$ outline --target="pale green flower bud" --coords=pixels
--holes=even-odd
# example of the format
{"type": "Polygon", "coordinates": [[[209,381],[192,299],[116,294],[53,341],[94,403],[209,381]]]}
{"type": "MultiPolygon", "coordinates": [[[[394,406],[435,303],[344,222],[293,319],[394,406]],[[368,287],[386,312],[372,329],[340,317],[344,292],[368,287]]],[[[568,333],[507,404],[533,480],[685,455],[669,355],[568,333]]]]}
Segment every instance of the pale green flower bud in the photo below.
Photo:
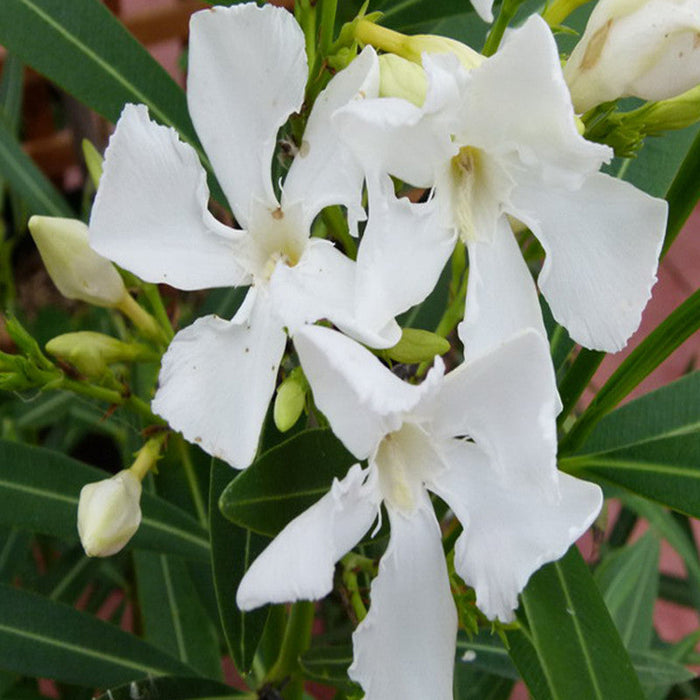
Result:
{"type": "Polygon", "coordinates": [[[450,350],[450,344],[446,339],[432,332],[419,329],[405,328],[399,341],[396,345],[383,351],[386,357],[397,362],[408,364],[413,364],[432,360],[435,356],[444,354],[450,350]]]}
{"type": "Polygon", "coordinates": [[[592,13],[584,34],[564,68],[564,75],[570,89],[575,109],[579,112],[584,112],[601,103],[627,96],[635,96],[648,100],[662,100],[679,95],[700,83],[700,0],[600,0],[592,13]]]}
{"type": "Polygon", "coordinates": [[[140,478],[130,470],[124,470],[108,479],[85,485],[81,490],[78,509],[78,530],[81,542],[86,554],[91,557],[105,557],[113,555],[122,549],[136,532],[141,522],[140,498],[142,489],[140,478]]]}
{"type": "Polygon", "coordinates": [[[60,335],[50,340],[46,345],[46,350],[52,355],[64,361],[78,369],[84,376],[96,378],[100,377],[108,370],[108,365],[118,362],[128,362],[138,360],[158,360],[157,354],[145,346],[135,343],[127,343],[116,339],[110,336],[90,331],[83,331],[60,335]]]}
{"type": "Polygon", "coordinates": [[[304,410],[308,385],[302,373],[294,369],[278,388],[273,409],[273,419],[278,430],[283,433],[289,430],[294,426],[304,410]]]}
{"type": "Polygon", "coordinates": [[[383,54],[379,57],[380,75],[379,97],[396,97],[405,99],[419,107],[424,103],[427,92],[427,78],[422,67],[418,64],[393,54],[383,54]]]}
{"type": "Polygon", "coordinates": [[[48,272],[55,285],[64,296],[70,299],[78,299],[97,306],[114,307],[122,303],[127,293],[123,281],[113,264],[95,252],[90,246],[88,240],[88,229],[85,223],[78,220],[64,218],[33,216],[29,222],[29,228],[48,272]]]}
{"type": "Polygon", "coordinates": [[[693,124],[700,120],[700,84],[698,86],[674,98],[649,104],[639,110],[642,123],[646,133],[656,133],[684,128],[693,124]]]}

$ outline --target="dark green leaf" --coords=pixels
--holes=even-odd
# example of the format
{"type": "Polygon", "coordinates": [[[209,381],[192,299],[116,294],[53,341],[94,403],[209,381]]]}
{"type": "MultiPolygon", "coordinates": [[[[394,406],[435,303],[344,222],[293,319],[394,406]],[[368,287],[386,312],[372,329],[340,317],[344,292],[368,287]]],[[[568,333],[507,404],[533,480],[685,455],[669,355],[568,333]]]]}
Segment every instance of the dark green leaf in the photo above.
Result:
{"type": "Polygon", "coordinates": [[[545,566],[533,575],[522,595],[523,602],[533,643],[537,651],[552,697],[556,699],[584,698],[594,700],[607,700],[611,698],[640,699],[644,696],[628,655],[591,575],[577,548],[573,546],[561,560],[545,566]]]}
{"type": "Polygon", "coordinates": [[[700,515],[700,373],[696,372],[624,406],[609,415],[598,424],[577,455],[559,460],[561,468],[575,474],[618,486],[693,516],[700,515]]]}
{"type": "Polygon", "coordinates": [[[508,631],[509,654],[524,681],[533,700],[553,700],[554,696],[540,659],[533,643],[532,638],[526,629],[508,631]]]}
{"type": "Polygon", "coordinates": [[[218,700],[222,698],[237,698],[248,697],[235,692],[232,688],[216,682],[200,679],[177,677],[161,677],[127,684],[116,688],[110,689],[108,693],[98,696],[97,700],[218,700]]]}
{"type": "MultiPolygon", "coordinates": [[[[24,151],[15,137],[8,128],[4,120],[0,117],[0,175],[10,188],[14,190],[27,204],[30,214],[38,214],[62,217],[75,216],[71,209],[52,184],[43,174],[24,151]]],[[[0,26],[2,26],[2,9],[4,5],[0,3],[0,26]]]]}
{"type": "Polygon", "coordinates": [[[274,536],[290,521],[322,497],[329,489],[334,478],[343,478],[351,465],[357,461],[344,447],[330,430],[315,429],[302,432],[266,452],[252,465],[233,480],[224,491],[220,500],[221,512],[234,523],[267,535],[274,536]]]}
{"type": "Polygon", "coordinates": [[[361,692],[358,686],[349,679],[347,671],[353,659],[353,651],[352,646],[327,646],[323,647],[314,647],[303,653],[300,659],[301,668],[307,678],[322,683],[333,686],[348,694],[361,692]]]}
{"type": "Polygon", "coordinates": [[[474,11],[470,4],[460,0],[382,0],[371,4],[371,10],[380,10],[383,14],[381,21],[382,23],[405,32],[409,31],[411,27],[445,19],[453,19],[460,15],[473,14],[474,11]]]}
{"type": "Polygon", "coordinates": [[[685,668],[682,664],[669,658],[660,652],[635,650],[630,655],[641,684],[647,694],[658,688],[667,691],[662,694],[663,698],[673,685],[690,680],[695,677],[694,673],[685,668]]]}
{"type": "Polygon", "coordinates": [[[268,540],[250,531],[235,525],[221,515],[217,504],[222,492],[231,479],[232,471],[228,465],[214,459],[211,463],[209,509],[212,565],[216,595],[221,623],[233,660],[240,673],[245,674],[250,671],[257,646],[262,635],[268,613],[267,607],[248,612],[239,610],[235,601],[236,592],[243,576],[253,561],[265,546],[268,540]]]}
{"type": "Polygon", "coordinates": [[[192,669],[144,642],[112,625],[67,606],[28,592],[0,585],[0,667],[27,675],[52,678],[62,682],[101,687],[127,682],[135,679],[166,674],[196,675],[192,669]]]}
{"type": "MultiPolygon", "coordinates": [[[[108,474],[51,450],[0,440],[0,522],[31,531],[55,536],[70,542],[77,540],[76,518],[79,493],[84,484],[107,478],[108,474]]],[[[209,548],[207,534],[195,520],[169,503],[148,493],[143,493],[141,501],[143,516],[141,526],[130,544],[135,547],[176,554],[184,557],[208,560],[209,548]]]]}
{"type": "Polygon", "coordinates": [[[519,675],[498,635],[484,631],[470,639],[460,631],[457,642],[457,664],[468,664],[472,667],[506,678],[517,680],[519,675]]]}
{"type": "Polygon", "coordinates": [[[188,114],[184,92],[149,53],[98,0],[72,0],[68,3],[63,0],[3,0],[0,4],[0,43],[28,64],[112,122],[116,121],[126,102],[146,104],[153,117],[162,123],[174,127],[192,144],[198,143],[188,114]]]}
{"type": "Polygon", "coordinates": [[[605,558],[595,573],[595,580],[601,590],[605,602],[627,649],[647,650],[651,645],[653,630],[653,611],[658,592],[659,577],[658,573],[659,551],[659,541],[653,534],[647,533],[634,544],[612,553],[605,558]]]}
{"type": "Polygon", "coordinates": [[[221,665],[219,647],[216,631],[203,608],[184,562],[172,556],[143,551],[135,551],[134,558],[144,633],[144,639],[196,670],[206,678],[221,679],[221,665]]]}

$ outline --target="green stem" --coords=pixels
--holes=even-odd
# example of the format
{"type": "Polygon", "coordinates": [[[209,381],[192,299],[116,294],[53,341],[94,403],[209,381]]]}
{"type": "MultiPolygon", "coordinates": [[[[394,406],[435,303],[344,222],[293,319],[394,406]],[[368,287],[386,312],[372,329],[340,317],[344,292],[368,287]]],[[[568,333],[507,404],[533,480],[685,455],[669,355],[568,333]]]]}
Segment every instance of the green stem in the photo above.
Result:
{"type": "Polygon", "coordinates": [[[555,0],[546,7],[542,14],[543,19],[547,22],[550,27],[559,27],[563,22],[572,12],[590,1],[591,0],[555,0]]]}
{"type": "Polygon", "coordinates": [[[356,569],[357,568],[355,555],[350,554],[345,557],[342,562],[343,566],[342,580],[350,596],[350,602],[358,622],[363,621],[367,614],[367,610],[362,599],[359,589],[359,584],[356,569]]]}
{"type": "Polygon", "coordinates": [[[506,29],[517,12],[523,0],[504,0],[501,6],[501,9],[488,34],[481,54],[487,57],[493,55],[498,49],[506,29]]]}
{"type": "MultiPolygon", "coordinates": [[[[405,55],[407,49],[406,45],[407,37],[400,33],[378,25],[376,23],[366,20],[360,20],[355,27],[355,37],[357,41],[364,45],[370,45],[383,51],[389,53],[394,53],[410,60],[414,60],[405,55]]],[[[420,55],[417,58],[420,63],[420,55]]]]}
{"type": "Polygon", "coordinates": [[[139,305],[128,292],[125,292],[123,298],[115,307],[131,320],[134,325],[147,337],[158,343],[162,343],[164,339],[163,333],[159,325],[154,318],[139,305]]]}
{"type": "Polygon", "coordinates": [[[292,604],[279,655],[275,663],[268,673],[266,682],[273,685],[280,685],[291,679],[284,686],[283,696],[288,700],[301,700],[303,695],[303,680],[299,675],[299,657],[310,646],[312,624],[314,619],[315,603],[308,601],[300,601],[292,604]]]}
{"type": "Polygon", "coordinates": [[[353,260],[357,258],[357,243],[350,233],[346,220],[338,206],[326,207],[322,212],[322,219],[331,234],[337,241],[341,243],[347,256],[353,260]]]}
{"type": "Polygon", "coordinates": [[[331,44],[332,46],[337,8],[337,4],[338,0],[320,0],[320,17],[319,40],[319,53],[320,57],[324,58],[328,55],[331,44]]]}
{"type": "Polygon", "coordinates": [[[190,490],[193,502],[200,522],[204,528],[208,528],[208,521],[207,512],[195,473],[194,465],[191,458],[189,446],[179,434],[176,437],[176,444],[181,460],[183,468],[190,490]]]}
{"type": "Polygon", "coordinates": [[[174,336],[173,328],[162,299],[158,286],[154,284],[145,283],[142,287],[143,293],[151,308],[156,319],[164,333],[168,342],[170,342],[174,336]]]}

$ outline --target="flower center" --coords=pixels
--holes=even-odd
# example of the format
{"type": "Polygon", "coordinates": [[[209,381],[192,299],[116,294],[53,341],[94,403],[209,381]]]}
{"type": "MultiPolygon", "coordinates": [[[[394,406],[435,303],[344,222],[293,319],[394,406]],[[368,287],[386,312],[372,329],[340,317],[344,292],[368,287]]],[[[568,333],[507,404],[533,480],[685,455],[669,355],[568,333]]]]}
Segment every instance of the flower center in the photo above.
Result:
{"type": "Polygon", "coordinates": [[[479,192],[479,188],[483,187],[484,171],[484,160],[482,151],[474,147],[464,145],[451,160],[451,169],[455,218],[455,222],[462,238],[466,241],[476,240],[476,229],[474,219],[474,209],[479,192]]]}
{"type": "Polygon", "coordinates": [[[256,244],[258,259],[256,277],[263,281],[269,280],[277,265],[281,262],[290,267],[297,265],[303,255],[308,239],[308,233],[303,230],[300,207],[292,206],[284,210],[279,207],[273,210],[261,206],[256,208],[250,228],[250,232],[256,244]]]}
{"type": "Polygon", "coordinates": [[[386,502],[396,509],[409,513],[414,510],[427,476],[437,468],[440,462],[426,432],[417,424],[405,423],[399,430],[386,435],[379,445],[374,459],[378,472],[380,489],[386,502]]]}

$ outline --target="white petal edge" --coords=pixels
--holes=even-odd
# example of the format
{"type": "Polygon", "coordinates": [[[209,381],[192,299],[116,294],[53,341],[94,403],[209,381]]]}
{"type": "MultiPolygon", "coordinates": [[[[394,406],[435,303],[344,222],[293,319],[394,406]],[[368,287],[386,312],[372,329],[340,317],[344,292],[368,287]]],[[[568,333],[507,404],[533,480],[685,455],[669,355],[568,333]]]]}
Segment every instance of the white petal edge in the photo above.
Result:
{"type": "Polygon", "coordinates": [[[435,399],[433,419],[433,429],[436,435],[446,438],[468,436],[489,456],[491,467],[504,485],[531,484],[550,494],[556,494],[556,455],[557,451],[556,418],[560,406],[548,343],[538,332],[528,329],[487,354],[464,363],[447,375],[435,399]]]}
{"type": "Polygon", "coordinates": [[[244,227],[248,225],[251,200],[257,199],[273,210],[278,205],[272,186],[272,157],[279,128],[290,114],[301,108],[308,71],[303,32],[289,12],[273,6],[256,7],[252,2],[231,7],[216,7],[193,14],[190,25],[189,64],[187,95],[190,114],[198,134],[236,218],[244,227]]]}
{"type": "Polygon", "coordinates": [[[146,106],[129,104],[124,107],[106,151],[102,177],[90,218],[90,244],[96,251],[148,282],[163,283],[185,290],[241,285],[248,282],[248,274],[237,262],[237,249],[247,244],[247,233],[226,227],[216,220],[207,209],[209,195],[205,173],[193,148],[180,141],[174,129],[158,125],[150,120],[146,106]]]}
{"type": "Polygon", "coordinates": [[[458,335],[464,346],[465,359],[473,359],[494,349],[520,331],[531,328],[547,338],[535,284],[524,260],[506,217],[502,216],[499,220],[492,241],[479,240],[468,243],[469,259],[469,272],[464,320],[458,325],[458,335]]]}
{"type": "Polygon", "coordinates": [[[377,516],[379,505],[379,497],[375,490],[364,484],[366,474],[356,463],[342,480],[334,480],[329,492],[313,505],[290,522],[255,560],[242,579],[236,595],[237,606],[242,610],[250,610],[267,603],[278,603],[301,600],[318,600],[332,591],[335,565],[365,534],[377,516]]]}
{"type": "Polygon", "coordinates": [[[309,228],[315,216],[325,207],[336,204],[347,206],[349,223],[352,231],[356,230],[357,221],[365,219],[365,213],[362,204],[362,195],[364,174],[360,164],[342,140],[331,118],[335,111],[352,101],[375,97],[378,93],[379,79],[379,69],[377,57],[372,47],[367,46],[349,66],[334,76],[315,102],[304,131],[301,147],[290,168],[282,189],[282,205],[285,209],[287,202],[300,202],[304,205],[305,217],[305,228],[309,228]]]}
{"type": "Polygon", "coordinates": [[[294,337],[294,343],[306,376],[311,386],[315,402],[328,419],[334,432],[350,451],[359,459],[366,459],[385,435],[398,429],[403,421],[403,417],[419,403],[431,384],[442,379],[433,371],[434,379],[419,386],[409,385],[394,375],[368,350],[340,333],[320,326],[305,326],[294,337]]]}
{"type": "Polygon", "coordinates": [[[457,623],[457,615],[450,589],[439,527],[425,491],[420,505],[409,517],[390,509],[391,533],[389,544],[380,562],[378,575],[371,585],[371,605],[367,616],[353,634],[354,660],[348,671],[350,677],[362,685],[366,700],[385,700],[392,697],[407,700],[451,700],[453,696],[453,677],[457,623]]]}
{"type": "Polygon", "coordinates": [[[264,291],[258,292],[252,288],[239,311],[230,322],[215,316],[204,316],[177,334],[163,357],[158,389],[151,408],[189,441],[197,444],[211,455],[227,462],[236,469],[246,468],[254,459],[263,422],[276,382],[279,365],[286,343],[286,336],[264,291]]]}
{"type": "Polygon", "coordinates": [[[269,280],[270,295],[274,298],[275,309],[292,336],[304,325],[322,319],[327,319],[357,340],[375,348],[391,347],[398,342],[401,332],[393,317],[381,318],[375,323],[359,317],[354,306],[356,283],[356,264],[340,252],[329,241],[311,238],[301,259],[293,268],[279,263],[269,280]]]}
{"type": "Polygon", "coordinates": [[[369,187],[369,218],[357,255],[357,284],[356,299],[358,319],[372,327],[381,327],[399,314],[424,300],[433,289],[454,247],[456,237],[453,230],[440,225],[439,214],[434,201],[415,205],[406,198],[396,199],[391,179],[386,175],[378,178],[376,187],[369,187]]]}
{"type": "Polygon", "coordinates": [[[476,603],[488,618],[511,622],[518,604],[517,598],[532,574],[544,564],[559,559],[593,522],[602,507],[602,492],[598,486],[563,473],[557,472],[559,499],[550,499],[536,485],[504,484],[490,468],[488,457],[474,445],[467,443],[455,443],[445,456],[450,468],[441,472],[430,487],[449,505],[465,528],[455,545],[455,569],[464,581],[476,590],[476,603]]]}
{"type": "Polygon", "coordinates": [[[619,351],[637,328],[655,282],[659,256],[665,232],[668,206],[665,201],[650,196],[628,183],[601,173],[596,173],[588,178],[580,189],[573,191],[544,186],[536,181],[521,185],[514,190],[512,198],[516,216],[528,225],[546,250],[546,258],[538,282],[556,320],[566,328],[573,339],[589,348],[611,352],[619,351]]]}

